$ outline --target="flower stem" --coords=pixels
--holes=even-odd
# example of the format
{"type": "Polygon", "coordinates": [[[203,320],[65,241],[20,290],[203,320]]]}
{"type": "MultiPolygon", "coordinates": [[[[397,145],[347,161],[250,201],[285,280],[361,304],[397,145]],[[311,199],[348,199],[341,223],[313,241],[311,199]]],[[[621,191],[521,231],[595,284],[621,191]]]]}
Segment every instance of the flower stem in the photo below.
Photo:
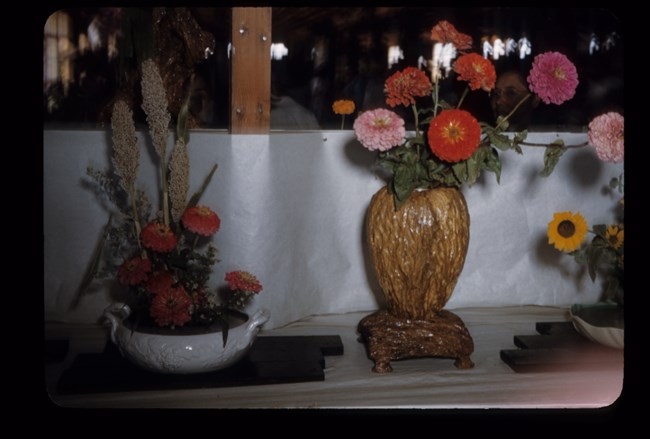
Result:
{"type": "Polygon", "coordinates": [[[465,98],[468,93],[469,89],[469,87],[466,87],[464,90],[462,95],[457,105],[456,109],[459,109],[465,98]]]}
{"type": "Polygon", "coordinates": [[[519,102],[511,112],[503,118],[500,122],[495,128],[495,130],[498,130],[503,123],[508,120],[527,99],[530,98],[531,94],[529,93],[519,101],[519,102]]]}
{"type": "Polygon", "coordinates": [[[437,79],[434,82],[433,98],[434,100],[434,112],[433,117],[435,118],[437,114],[439,99],[439,85],[437,79]]]}
{"type": "Polygon", "coordinates": [[[414,114],[415,130],[416,134],[416,138],[419,137],[419,120],[417,108],[415,103],[414,105],[413,103],[412,108],[414,114]]]}
{"type": "Polygon", "coordinates": [[[136,202],[135,191],[134,185],[131,185],[130,192],[131,201],[131,205],[133,212],[134,225],[136,234],[136,240],[140,249],[142,246],[140,240],[141,229],[141,225],[140,225],[136,202]]]}
{"type": "Polygon", "coordinates": [[[341,130],[344,130],[345,115],[342,115],[341,130]]]}
{"type": "Polygon", "coordinates": [[[169,218],[169,199],[168,195],[167,174],[167,169],[165,157],[161,156],[161,176],[162,180],[163,212],[163,216],[164,224],[168,227],[170,223],[169,218]]]}
{"type": "MultiPolygon", "coordinates": [[[[549,144],[541,143],[534,143],[522,141],[523,142],[518,142],[518,144],[526,146],[535,147],[560,147],[560,145],[549,144]]],[[[582,142],[584,143],[569,145],[562,145],[562,147],[568,148],[572,148],[583,147],[588,145],[588,142],[582,142]]]]}

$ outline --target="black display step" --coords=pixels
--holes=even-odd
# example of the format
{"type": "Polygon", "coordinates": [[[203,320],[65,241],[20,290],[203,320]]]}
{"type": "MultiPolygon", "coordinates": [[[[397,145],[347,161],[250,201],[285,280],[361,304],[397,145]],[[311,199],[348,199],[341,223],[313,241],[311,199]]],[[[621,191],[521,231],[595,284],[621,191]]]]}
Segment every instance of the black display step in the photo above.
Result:
{"type": "Polygon", "coordinates": [[[208,388],[291,383],[324,380],[325,356],[343,355],[343,346],[340,336],[336,335],[322,336],[258,336],[248,354],[240,361],[229,368],[214,372],[188,375],[158,374],[141,369],[123,358],[115,346],[109,342],[103,353],[78,355],[69,369],[63,372],[57,387],[57,394],[74,394],[208,388]]]}
{"type": "Polygon", "coordinates": [[[536,327],[537,332],[541,335],[515,335],[513,342],[519,349],[500,350],[500,358],[517,373],[548,372],[585,370],[598,370],[619,369],[623,367],[623,350],[606,347],[591,341],[576,332],[571,322],[537,322],[536,327]]]}

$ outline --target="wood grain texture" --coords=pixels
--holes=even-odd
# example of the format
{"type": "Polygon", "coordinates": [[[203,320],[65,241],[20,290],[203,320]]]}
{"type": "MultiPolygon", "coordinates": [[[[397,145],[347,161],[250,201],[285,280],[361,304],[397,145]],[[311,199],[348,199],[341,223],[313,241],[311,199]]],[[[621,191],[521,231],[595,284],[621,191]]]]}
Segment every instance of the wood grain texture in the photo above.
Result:
{"type": "Polygon", "coordinates": [[[234,7],[232,11],[231,50],[231,81],[230,132],[234,134],[261,134],[269,132],[270,124],[270,103],[271,69],[270,53],[271,37],[271,7],[252,8],[234,7]]]}
{"type": "Polygon", "coordinates": [[[399,210],[395,211],[393,197],[385,186],[376,193],[370,203],[367,220],[368,240],[372,262],[380,285],[387,299],[388,311],[396,317],[423,320],[435,317],[449,300],[463,268],[469,242],[469,215],[465,199],[460,190],[444,187],[413,192],[399,210]]]}

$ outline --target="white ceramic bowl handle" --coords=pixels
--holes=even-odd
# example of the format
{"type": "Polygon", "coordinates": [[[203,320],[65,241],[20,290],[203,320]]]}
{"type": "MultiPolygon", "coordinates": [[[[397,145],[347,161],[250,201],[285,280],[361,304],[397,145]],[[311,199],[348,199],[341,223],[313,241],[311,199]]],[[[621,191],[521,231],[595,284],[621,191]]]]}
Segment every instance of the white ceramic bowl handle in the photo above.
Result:
{"type": "Polygon", "coordinates": [[[247,333],[251,333],[258,330],[260,326],[267,322],[270,317],[270,311],[266,309],[259,309],[252,317],[247,327],[247,333]]]}
{"type": "Polygon", "coordinates": [[[122,303],[115,303],[110,305],[104,310],[103,317],[109,321],[111,325],[111,329],[110,334],[112,342],[117,345],[116,336],[116,331],[121,321],[125,319],[130,315],[131,311],[130,307],[126,304],[122,303]]]}

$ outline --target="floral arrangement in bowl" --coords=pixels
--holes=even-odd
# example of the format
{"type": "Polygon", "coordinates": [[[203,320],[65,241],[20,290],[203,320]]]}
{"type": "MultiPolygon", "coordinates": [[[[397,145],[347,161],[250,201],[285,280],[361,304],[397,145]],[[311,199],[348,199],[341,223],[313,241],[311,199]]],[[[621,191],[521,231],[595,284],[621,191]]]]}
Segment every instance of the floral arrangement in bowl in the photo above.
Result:
{"type": "Polygon", "coordinates": [[[501,167],[499,152],[511,150],[522,153],[521,145],[546,147],[542,176],[550,175],[561,156],[568,148],[560,138],[549,145],[526,143],[527,130],[507,136],[508,120],[526,100],[535,95],[545,104],[560,105],[573,97],[579,81],[575,65],[564,55],[558,52],[547,52],[536,55],[527,79],[530,92],[524,96],[510,113],[497,119],[495,127],[477,120],[470,112],[463,109],[463,102],[469,92],[491,92],[496,83],[496,71],[491,61],[476,53],[467,51],[473,46],[471,37],[460,32],[449,22],[441,21],[432,28],[431,35],[434,45],[430,77],[420,68],[408,67],[395,73],[386,80],[384,89],[387,105],[393,108],[399,105],[412,108],[415,131],[414,136],[407,136],[404,119],[385,107],[362,112],[354,122],[355,135],[362,145],[372,151],[378,151],[378,166],[391,175],[390,187],[397,210],[416,188],[431,188],[441,186],[458,187],[475,184],[482,171],[491,171],[500,181],[501,167]],[[468,83],[456,106],[452,106],[439,97],[440,83],[455,71],[456,79],[468,83]],[[445,67],[439,54],[442,50],[459,56],[453,64],[445,67]],[[423,97],[431,97],[434,105],[418,109],[417,102],[423,97]]]}
{"type": "Polygon", "coordinates": [[[94,181],[94,187],[103,200],[112,202],[107,207],[111,213],[81,284],[77,301],[95,278],[115,277],[129,291],[125,302],[130,309],[133,327],[157,327],[175,330],[186,327],[211,327],[217,323],[221,328],[225,347],[228,331],[228,315],[239,314],[255,295],[262,291],[262,286],[255,276],[245,271],[233,271],[226,274],[227,292],[221,294],[207,286],[214,265],[217,261],[217,249],[211,242],[212,236],[219,231],[221,224],[218,214],[209,207],[198,203],[217,168],[215,163],[198,191],[188,198],[189,182],[188,132],[187,121],[189,99],[179,113],[176,130],[176,140],[170,155],[166,150],[170,118],[163,83],[156,64],[149,59],[142,63],[142,107],[146,115],[152,142],[158,156],[161,194],[161,209],[154,213],[146,192],[136,187],[140,153],[131,109],[123,100],[116,100],[111,119],[113,145],[112,154],[113,173],[103,172],[89,167],[88,174],[94,181]]]}
{"type": "MultiPolygon", "coordinates": [[[[580,212],[556,212],[547,228],[548,242],[558,250],[573,256],[576,262],[587,266],[592,281],[596,280],[598,271],[603,269],[606,279],[604,286],[604,299],[622,305],[624,300],[624,174],[610,180],[610,190],[616,190],[621,196],[617,220],[610,224],[596,224],[590,229],[587,221],[580,212]],[[591,240],[587,240],[588,234],[594,235],[591,240]]],[[[589,125],[588,143],[594,147],[597,155],[603,162],[620,163],[624,161],[624,117],[618,113],[610,112],[594,118],[589,125]]]]}

